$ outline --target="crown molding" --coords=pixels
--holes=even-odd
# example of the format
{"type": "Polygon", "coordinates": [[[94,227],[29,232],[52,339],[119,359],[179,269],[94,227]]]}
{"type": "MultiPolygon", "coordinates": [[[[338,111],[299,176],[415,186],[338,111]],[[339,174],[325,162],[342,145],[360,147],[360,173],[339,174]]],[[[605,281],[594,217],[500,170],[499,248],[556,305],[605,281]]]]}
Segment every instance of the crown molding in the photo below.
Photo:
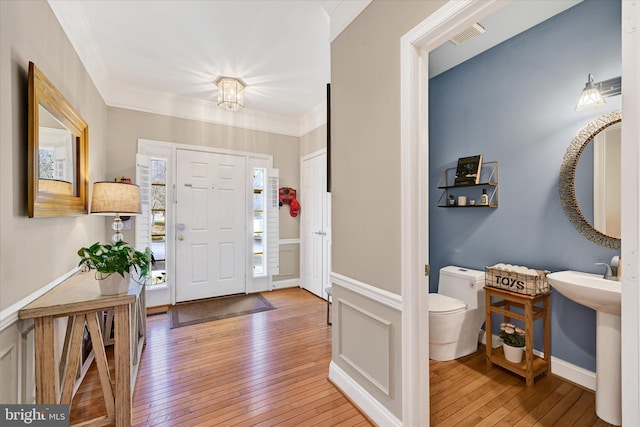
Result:
{"type": "Polygon", "coordinates": [[[238,112],[230,112],[222,109],[214,102],[180,96],[174,94],[146,91],[142,89],[129,87],[111,87],[109,91],[112,98],[106,101],[107,105],[114,107],[200,121],[259,131],[298,137],[300,136],[300,120],[295,117],[271,114],[248,109],[244,109],[238,112]]]}
{"type": "Polygon", "coordinates": [[[327,123],[326,110],[326,101],[319,104],[310,111],[300,118],[291,116],[272,114],[246,108],[238,112],[230,112],[219,107],[215,102],[181,96],[173,94],[147,91],[139,88],[111,86],[108,91],[111,99],[104,99],[107,106],[206,122],[252,130],[272,133],[289,136],[300,137],[327,123]]]}
{"type": "Polygon", "coordinates": [[[330,18],[330,29],[329,42],[333,42],[350,24],[373,0],[326,0],[323,4],[324,9],[330,18]]]}
{"type": "Polygon", "coordinates": [[[300,119],[300,130],[299,132],[300,136],[305,135],[314,130],[327,123],[327,106],[326,102],[322,102],[315,107],[300,119]]]}

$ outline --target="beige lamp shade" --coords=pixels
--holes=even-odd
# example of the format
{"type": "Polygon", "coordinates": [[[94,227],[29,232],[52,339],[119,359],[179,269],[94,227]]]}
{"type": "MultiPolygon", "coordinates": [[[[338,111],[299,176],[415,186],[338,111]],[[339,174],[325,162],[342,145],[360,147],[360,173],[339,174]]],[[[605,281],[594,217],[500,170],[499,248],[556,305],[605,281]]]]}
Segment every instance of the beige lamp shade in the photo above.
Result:
{"type": "Polygon", "coordinates": [[[114,182],[95,182],[93,186],[91,209],[91,214],[112,215],[123,214],[128,215],[141,214],[140,189],[138,185],[114,182]]]}

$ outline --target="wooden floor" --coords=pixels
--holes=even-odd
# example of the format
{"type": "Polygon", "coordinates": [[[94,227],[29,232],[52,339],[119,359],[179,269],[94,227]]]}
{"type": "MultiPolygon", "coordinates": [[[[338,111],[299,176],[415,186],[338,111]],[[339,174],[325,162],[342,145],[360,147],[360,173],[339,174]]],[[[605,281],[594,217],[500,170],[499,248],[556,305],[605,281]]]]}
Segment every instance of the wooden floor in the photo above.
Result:
{"type": "MultiPolygon", "coordinates": [[[[148,317],[147,344],[143,354],[133,400],[133,426],[371,426],[370,422],[327,380],[331,351],[331,327],[326,324],[326,303],[298,287],[266,293],[265,297],[276,306],[275,310],[169,330],[169,321],[166,313],[148,317]]],[[[526,426],[607,426],[594,415],[594,394],[552,376],[536,381],[535,387],[527,388],[523,379],[501,369],[487,366],[482,348],[474,355],[452,362],[431,362],[431,426],[526,426]]],[[[94,364],[74,399],[71,412],[71,424],[106,414],[94,364]]]]}
{"type": "Polygon", "coordinates": [[[574,385],[555,376],[538,377],[533,387],[527,387],[523,378],[501,368],[488,365],[485,360],[485,347],[481,346],[475,354],[457,360],[446,362],[430,361],[430,409],[432,426],[529,426],[552,427],[574,426],[578,427],[595,426],[610,426],[595,415],[595,396],[593,392],[574,385]]]}
{"type": "MultiPolygon", "coordinates": [[[[259,313],[173,329],[169,329],[169,320],[166,314],[148,316],[146,347],[143,352],[133,399],[132,421],[134,426],[294,426],[371,426],[369,421],[327,380],[331,353],[331,327],[326,324],[326,302],[297,287],[263,294],[278,309],[259,313]]],[[[107,413],[100,401],[97,374],[92,368],[72,403],[71,424],[107,413]]]]}

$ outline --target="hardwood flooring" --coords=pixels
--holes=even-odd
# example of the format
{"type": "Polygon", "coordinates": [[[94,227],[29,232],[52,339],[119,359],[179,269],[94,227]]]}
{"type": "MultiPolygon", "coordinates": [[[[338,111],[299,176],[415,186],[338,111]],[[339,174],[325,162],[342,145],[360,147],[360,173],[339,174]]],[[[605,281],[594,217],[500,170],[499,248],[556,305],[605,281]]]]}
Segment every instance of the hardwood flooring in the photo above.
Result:
{"type": "Polygon", "coordinates": [[[564,427],[573,426],[580,427],[593,426],[602,427],[611,425],[599,419],[595,413],[595,396],[593,392],[582,388],[555,376],[538,377],[533,387],[527,387],[524,378],[498,367],[488,365],[485,360],[485,348],[481,345],[476,353],[457,360],[445,362],[430,361],[430,410],[432,426],[509,426],[564,427]]]}
{"type": "MultiPolygon", "coordinates": [[[[143,353],[133,399],[132,426],[372,426],[371,422],[327,380],[331,351],[331,326],[326,325],[326,302],[297,287],[262,294],[278,309],[264,312],[169,330],[169,319],[165,313],[148,317],[147,344],[143,353]]],[[[476,354],[451,362],[430,362],[431,377],[431,426],[607,426],[594,415],[594,394],[553,376],[538,380],[534,387],[527,388],[523,379],[499,368],[486,366],[483,347],[476,354]]],[[[74,399],[71,412],[71,424],[106,413],[94,364],[74,399]]]]}

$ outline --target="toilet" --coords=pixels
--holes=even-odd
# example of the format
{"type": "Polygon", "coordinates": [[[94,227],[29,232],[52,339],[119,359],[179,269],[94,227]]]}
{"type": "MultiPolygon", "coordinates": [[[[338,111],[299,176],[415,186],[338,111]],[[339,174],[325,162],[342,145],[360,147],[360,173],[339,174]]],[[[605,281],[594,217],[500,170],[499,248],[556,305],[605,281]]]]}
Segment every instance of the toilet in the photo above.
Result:
{"type": "Polygon", "coordinates": [[[456,359],[468,355],[477,351],[480,329],[485,320],[485,295],[484,291],[485,277],[485,272],[454,266],[448,266],[441,269],[439,275],[439,288],[438,293],[429,293],[429,358],[438,361],[446,361],[456,359]]]}

